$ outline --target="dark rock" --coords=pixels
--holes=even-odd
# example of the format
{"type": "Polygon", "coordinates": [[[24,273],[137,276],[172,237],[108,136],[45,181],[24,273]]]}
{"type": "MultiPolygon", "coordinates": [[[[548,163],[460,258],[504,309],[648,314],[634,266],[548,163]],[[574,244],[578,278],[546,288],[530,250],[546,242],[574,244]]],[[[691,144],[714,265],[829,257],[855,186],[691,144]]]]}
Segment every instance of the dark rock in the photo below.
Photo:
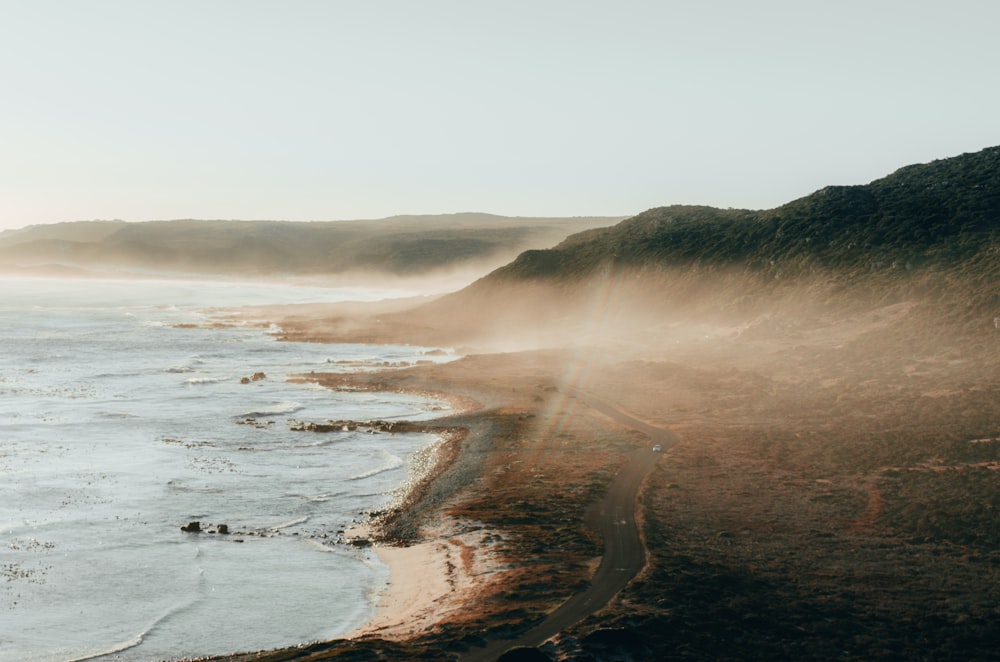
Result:
{"type": "Polygon", "coordinates": [[[605,628],[596,630],[585,637],[584,642],[590,646],[605,648],[617,648],[626,650],[641,647],[641,640],[635,632],[624,628],[605,628]]]}
{"type": "Polygon", "coordinates": [[[184,526],[181,526],[181,530],[185,532],[194,533],[200,533],[202,530],[199,521],[193,521],[184,526]]]}
{"type": "Polygon", "coordinates": [[[533,647],[515,647],[505,652],[498,658],[498,662],[551,662],[552,658],[547,655],[538,649],[533,647]]]}
{"type": "Polygon", "coordinates": [[[222,534],[229,534],[229,532],[228,525],[224,524],[221,524],[217,525],[217,533],[222,534]]]}

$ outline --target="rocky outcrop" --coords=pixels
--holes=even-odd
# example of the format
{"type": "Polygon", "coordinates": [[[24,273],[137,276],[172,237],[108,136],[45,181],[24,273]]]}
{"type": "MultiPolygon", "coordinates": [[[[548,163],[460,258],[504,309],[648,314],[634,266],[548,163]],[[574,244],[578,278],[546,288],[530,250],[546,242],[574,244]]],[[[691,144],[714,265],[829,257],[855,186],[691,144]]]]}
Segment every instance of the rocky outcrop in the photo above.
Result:
{"type": "Polygon", "coordinates": [[[260,381],[266,379],[266,374],[263,372],[257,372],[252,375],[253,376],[241,378],[240,383],[243,384],[248,384],[252,382],[260,381]]]}

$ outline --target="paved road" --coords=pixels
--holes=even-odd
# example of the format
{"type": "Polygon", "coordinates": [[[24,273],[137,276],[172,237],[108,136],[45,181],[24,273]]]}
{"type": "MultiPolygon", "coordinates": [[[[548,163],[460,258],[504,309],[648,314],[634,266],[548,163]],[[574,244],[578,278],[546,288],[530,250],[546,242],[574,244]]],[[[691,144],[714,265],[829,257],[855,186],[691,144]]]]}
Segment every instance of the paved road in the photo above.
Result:
{"type": "Polygon", "coordinates": [[[572,390],[567,393],[626,426],[639,431],[650,437],[649,445],[632,453],[627,464],[614,478],[605,497],[597,506],[594,524],[601,534],[605,547],[601,562],[587,589],[571,597],[541,623],[514,639],[490,641],[485,647],[473,648],[460,658],[464,662],[492,662],[507,650],[517,646],[538,646],[548,639],[604,607],[645,565],[645,550],[635,522],[635,509],[639,487],[650,472],[660,454],[652,451],[653,444],[660,444],[665,451],[680,439],[676,433],[649,425],[617,410],[606,403],[580,391],[572,390]]]}

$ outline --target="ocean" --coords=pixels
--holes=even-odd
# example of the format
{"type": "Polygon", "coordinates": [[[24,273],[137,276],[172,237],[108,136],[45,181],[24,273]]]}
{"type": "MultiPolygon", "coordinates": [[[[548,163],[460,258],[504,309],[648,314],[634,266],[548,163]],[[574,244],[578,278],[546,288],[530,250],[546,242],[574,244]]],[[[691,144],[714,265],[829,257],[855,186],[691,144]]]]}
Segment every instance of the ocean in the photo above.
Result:
{"type": "Polygon", "coordinates": [[[8,279],[0,279],[0,660],[157,660],[265,649],[342,636],[368,621],[389,573],[372,551],[337,542],[338,534],[363,518],[361,513],[383,507],[406,480],[415,454],[439,441],[434,435],[373,433],[363,430],[323,433],[294,431],[299,423],[333,420],[424,419],[440,416],[445,403],[414,395],[334,391],[288,380],[294,374],[374,369],[382,364],[453,360],[453,354],[419,347],[278,342],[275,329],[237,323],[213,327],[211,307],[379,298],[383,292],[227,282],[8,279]],[[181,526],[199,520],[203,533],[183,532],[181,526]]]}

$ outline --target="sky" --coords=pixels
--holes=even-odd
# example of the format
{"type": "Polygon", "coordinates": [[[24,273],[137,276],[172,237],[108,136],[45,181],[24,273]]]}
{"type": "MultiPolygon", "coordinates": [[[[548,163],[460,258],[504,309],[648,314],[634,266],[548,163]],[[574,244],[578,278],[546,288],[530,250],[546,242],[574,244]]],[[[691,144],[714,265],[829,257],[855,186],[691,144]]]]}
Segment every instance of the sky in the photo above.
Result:
{"type": "Polygon", "coordinates": [[[0,0],[0,230],[42,223],[96,219],[152,220],[173,218],[331,220],[474,211],[516,216],[630,215],[664,204],[694,204],[757,209],[774,207],[832,184],[865,184],[900,167],[1000,145],[1000,38],[1000,3],[993,0],[646,0],[282,0],[0,0]]]}

